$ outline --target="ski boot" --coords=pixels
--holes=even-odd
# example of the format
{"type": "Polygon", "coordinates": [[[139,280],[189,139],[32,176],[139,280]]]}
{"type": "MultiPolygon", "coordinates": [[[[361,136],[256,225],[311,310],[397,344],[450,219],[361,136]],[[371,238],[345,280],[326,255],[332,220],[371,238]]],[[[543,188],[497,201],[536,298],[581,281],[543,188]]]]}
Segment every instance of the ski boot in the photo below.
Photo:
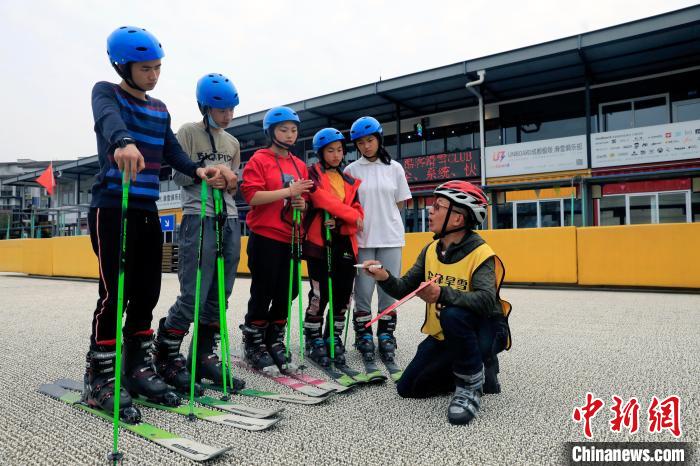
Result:
{"type": "Polygon", "coordinates": [[[485,382],[484,383],[483,390],[484,394],[497,394],[501,393],[501,386],[498,380],[497,375],[499,372],[499,364],[498,359],[495,354],[491,359],[484,361],[485,382]]]}
{"type": "Polygon", "coordinates": [[[304,323],[305,349],[306,355],[318,365],[324,368],[330,367],[330,358],[320,331],[321,326],[321,322],[307,322],[304,323]]]}
{"type": "MultiPolygon", "coordinates": [[[[211,380],[216,386],[223,386],[222,369],[222,363],[216,351],[220,338],[219,327],[215,323],[214,325],[201,325],[199,329],[197,349],[197,361],[195,373],[195,378],[199,382],[203,379],[211,380]]],[[[232,390],[237,391],[242,390],[245,386],[245,381],[231,376],[232,390]]],[[[187,362],[188,367],[191,367],[192,359],[192,344],[187,362]]]]}
{"type": "Polygon", "coordinates": [[[477,373],[470,375],[463,375],[455,373],[455,391],[448,406],[447,418],[451,425],[462,425],[467,424],[475,418],[479,410],[481,402],[481,397],[483,393],[484,373],[483,369],[477,373]]]}
{"type": "Polygon", "coordinates": [[[271,373],[273,374],[279,372],[270,354],[264,341],[264,338],[267,325],[262,327],[256,325],[251,324],[239,326],[243,333],[244,355],[245,361],[255,370],[271,373]]]}
{"type": "MultiPolygon", "coordinates": [[[[86,354],[86,371],[84,377],[84,388],[82,399],[87,405],[110,413],[114,413],[114,389],[116,354],[115,346],[97,346],[86,354]]],[[[122,420],[130,424],[140,423],[141,414],[137,407],[133,406],[132,398],[124,386],[120,388],[119,409],[119,415],[122,420]]]]}
{"type": "Polygon", "coordinates": [[[180,405],[180,399],[172,389],[155,370],[152,354],[153,348],[153,338],[152,331],[129,336],[124,338],[124,385],[133,396],[142,396],[155,403],[174,407],[180,405]]]}
{"type": "MultiPolygon", "coordinates": [[[[166,329],[165,324],[166,318],[162,318],[159,323],[158,333],[155,339],[154,363],[157,374],[168,384],[174,387],[178,392],[190,394],[190,374],[189,369],[191,366],[180,352],[180,348],[183,340],[187,332],[170,329],[166,329]]],[[[195,384],[195,396],[200,396],[204,395],[204,390],[199,384],[195,384]]]]}
{"type": "Polygon", "coordinates": [[[284,343],[285,333],[285,324],[280,322],[273,322],[268,325],[266,336],[266,343],[271,357],[276,365],[282,373],[291,373],[296,372],[297,368],[291,361],[291,356],[287,356],[287,350],[284,343]]]}
{"type": "MultiPolygon", "coordinates": [[[[340,317],[336,315],[334,326],[334,357],[332,360],[333,364],[339,366],[346,366],[345,349],[341,336],[343,333],[345,321],[344,315],[340,317]]],[[[324,334],[327,353],[330,358],[330,327],[327,323],[324,334]]]]}

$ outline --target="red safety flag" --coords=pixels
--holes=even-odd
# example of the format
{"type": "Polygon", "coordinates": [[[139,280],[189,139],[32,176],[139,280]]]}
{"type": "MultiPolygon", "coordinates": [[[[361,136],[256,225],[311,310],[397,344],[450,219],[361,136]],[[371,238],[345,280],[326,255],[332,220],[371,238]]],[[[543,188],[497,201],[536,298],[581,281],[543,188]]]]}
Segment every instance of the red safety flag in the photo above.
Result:
{"type": "Polygon", "coordinates": [[[52,195],[56,184],[53,172],[52,161],[44,172],[38,177],[35,181],[44,187],[45,187],[49,195],[52,195]]]}

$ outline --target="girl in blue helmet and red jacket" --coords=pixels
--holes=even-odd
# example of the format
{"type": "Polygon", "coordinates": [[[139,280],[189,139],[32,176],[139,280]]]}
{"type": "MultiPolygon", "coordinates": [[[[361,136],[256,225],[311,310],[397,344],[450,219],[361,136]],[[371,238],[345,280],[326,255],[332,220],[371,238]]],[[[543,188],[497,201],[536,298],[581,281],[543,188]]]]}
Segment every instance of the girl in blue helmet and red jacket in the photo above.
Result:
{"type": "MultiPolygon", "coordinates": [[[[268,147],[255,152],[243,170],[241,189],[244,199],[251,207],[245,220],[251,231],[247,244],[248,265],[251,275],[250,297],[245,322],[242,327],[245,359],[254,368],[260,370],[273,370],[276,365],[282,372],[291,369],[284,344],[284,334],[287,321],[288,290],[290,281],[289,266],[291,257],[292,209],[306,210],[305,196],[313,186],[313,181],[308,179],[308,171],[305,163],[290,152],[297,139],[300,120],[296,112],[287,107],[275,107],[268,111],[263,120],[263,128],[269,140],[268,147]]],[[[295,267],[292,282],[292,300],[298,295],[295,267]]]]}
{"type": "Polygon", "coordinates": [[[303,249],[308,268],[311,287],[304,325],[306,352],[313,361],[325,368],[330,366],[330,352],[331,324],[334,332],[334,364],[341,367],[345,365],[344,348],[340,336],[344,328],[345,314],[349,307],[356,271],[355,266],[358,250],[356,233],[362,230],[364,213],[357,194],[361,181],[341,172],[345,153],[345,138],[336,128],[325,128],[316,133],[312,142],[319,161],[308,170],[316,188],[310,195],[311,207],[305,220],[307,234],[303,249]],[[332,268],[333,323],[328,319],[323,331],[324,312],[328,301],[329,284],[328,258],[332,268]],[[326,244],[326,227],[330,229],[331,235],[330,244],[326,244]],[[327,257],[328,247],[332,257],[327,257]],[[330,219],[324,220],[327,212],[330,219]]]}
{"type": "MultiPolygon", "coordinates": [[[[362,180],[362,184],[359,190],[359,198],[365,212],[364,229],[357,234],[359,246],[359,262],[370,260],[377,260],[394,275],[399,275],[401,270],[401,254],[405,241],[404,227],[400,212],[404,202],[412,197],[410,192],[403,168],[399,163],[393,161],[383,145],[383,131],[379,122],[373,117],[365,116],[355,121],[351,127],[350,136],[361,156],[346,167],[344,172],[362,180]]],[[[362,355],[365,363],[373,364],[375,350],[371,328],[365,329],[364,325],[371,320],[371,302],[376,282],[367,274],[360,274],[355,280],[355,308],[353,316],[356,335],[355,346],[362,355]]],[[[380,357],[387,363],[393,363],[396,344],[394,333],[397,315],[393,312],[379,319],[377,330],[377,337],[380,357]]],[[[378,288],[378,299],[379,311],[384,309],[394,302],[394,299],[382,290],[378,288]]],[[[395,378],[399,376],[398,372],[391,375],[395,378]]]]}
{"type": "MultiPolygon", "coordinates": [[[[216,278],[217,223],[222,233],[222,251],[224,262],[224,290],[227,304],[232,291],[240,254],[240,226],[234,196],[237,186],[237,171],[240,166],[240,146],[238,140],[225,130],[233,118],[234,107],[239,104],[239,95],[233,83],[221,73],[209,73],[200,78],[196,87],[196,100],[203,118],[199,121],[183,125],[177,133],[177,138],[192,160],[204,166],[217,166],[227,180],[227,190],[221,193],[225,208],[222,218],[215,216],[213,193],[209,193],[205,210],[206,214],[202,230],[201,286],[199,324],[196,357],[196,380],[207,379],[218,385],[223,384],[221,362],[216,352],[219,330],[218,284],[216,278]]],[[[166,382],[186,394],[190,388],[190,373],[192,348],[187,362],[180,352],[180,347],[193,322],[195,301],[200,229],[201,188],[185,175],[177,171],[172,179],[181,187],[183,214],[179,237],[179,261],[178,276],[180,284],[180,293],[167,316],[161,319],[156,337],[155,356],[156,369],[166,382]]],[[[237,390],[244,388],[243,381],[233,378],[233,388],[237,390]]]]}
{"type": "Polygon", "coordinates": [[[163,51],[160,43],[151,33],[141,28],[125,26],[114,31],[106,40],[110,63],[123,80],[118,84],[99,82],[92,89],[92,104],[100,170],[93,185],[91,206],[88,217],[92,246],[99,263],[99,298],[93,317],[89,351],[86,358],[85,389],[84,398],[89,405],[112,412],[114,408],[114,388],[116,357],[116,327],[121,218],[122,173],[132,178],[129,190],[125,276],[124,372],[123,389],[120,394],[120,416],[130,422],[138,421],[140,414],[132,404],[129,392],[163,403],[176,405],[180,400],[155,371],[150,353],[153,342],[152,312],[159,299],[161,276],[162,235],[156,204],[159,194],[159,175],[163,161],[197,182],[204,180],[213,187],[226,188],[226,181],[216,167],[200,168],[181,148],[170,127],[170,116],[164,103],[147,95],[157,85],[163,51]]]}

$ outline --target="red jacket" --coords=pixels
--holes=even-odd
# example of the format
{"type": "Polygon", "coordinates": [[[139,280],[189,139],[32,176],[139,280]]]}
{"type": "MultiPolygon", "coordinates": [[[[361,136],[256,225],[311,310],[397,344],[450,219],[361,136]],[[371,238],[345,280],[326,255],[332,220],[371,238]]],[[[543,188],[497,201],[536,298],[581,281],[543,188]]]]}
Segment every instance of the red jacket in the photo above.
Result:
{"type": "Polygon", "coordinates": [[[342,201],[333,193],[333,189],[325,170],[320,163],[316,163],[309,169],[309,176],[315,183],[315,189],[310,194],[310,198],[313,208],[308,212],[305,222],[307,226],[307,234],[306,238],[307,244],[311,242],[311,247],[325,248],[325,230],[323,226],[323,211],[327,211],[331,216],[335,217],[338,226],[336,230],[341,235],[349,236],[356,257],[358,252],[358,246],[355,234],[357,233],[357,220],[364,217],[364,212],[360,204],[357,192],[362,181],[349,175],[340,173],[344,180],[345,197],[342,201]]]}
{"type": "MultiPolygon", "coordinates": [[[[287,175],[296,181],[308,178],[308,170],[304,162],[290,153],[288,157],[283,158],[278,156],[271,150],[266,148],[256,151],[244,168],[242,175],[241,193],[248,204],[258,191],[272,191],[284,188],[283,175],[287,175]]],[[[289,213],[289,198],[266,204],[252,206],[246,217],[246,222],[251,231],[262,236],[282,242],[291,242],[291,219],[289,213]]]]}

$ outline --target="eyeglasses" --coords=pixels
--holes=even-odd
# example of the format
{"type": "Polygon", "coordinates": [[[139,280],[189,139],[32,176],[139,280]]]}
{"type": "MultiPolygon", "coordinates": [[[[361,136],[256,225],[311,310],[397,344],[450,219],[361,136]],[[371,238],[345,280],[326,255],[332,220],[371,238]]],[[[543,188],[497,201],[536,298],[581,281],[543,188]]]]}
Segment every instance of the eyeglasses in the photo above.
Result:
{"type": "MultiPolygon", "coordinates": [[[[431,206],[434,212],[437,213],[441,210],[444,209],[448,209],[450,205],[443,205],[439,203],[436,201],[431,206]]],[[[453,209],[450,214],[457,214],[462,215],[466,215],[462,212],[453,208],[453,209]]]]}

